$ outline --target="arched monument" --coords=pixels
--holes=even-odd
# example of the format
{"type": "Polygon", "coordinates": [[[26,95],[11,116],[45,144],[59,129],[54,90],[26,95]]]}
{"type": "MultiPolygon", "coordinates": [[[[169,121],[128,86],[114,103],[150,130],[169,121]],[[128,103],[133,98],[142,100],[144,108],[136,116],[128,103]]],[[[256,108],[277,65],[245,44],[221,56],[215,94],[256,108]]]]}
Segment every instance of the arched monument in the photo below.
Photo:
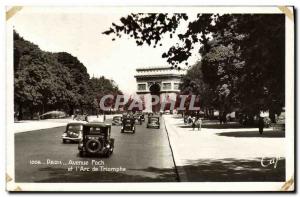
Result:
{"type": "Polygon", "coordinates": [[[145,112],[160,112],[160,103],[166,102],[175,101],[178,93],[180,92],[179,87],[182,77],[186,72],[186,70],[180,69],[181,70],[171,68],[170,66],[163,66],[159,67],[153,67],[137,68],[135,77],[137,84],[137,89],[136,93],[144,100],[145,104],[145,112]],[[156,95],[160,97],[160,102],[156,105],[152,106],[151,104],[153,100],[153,95],[156,95]]]}

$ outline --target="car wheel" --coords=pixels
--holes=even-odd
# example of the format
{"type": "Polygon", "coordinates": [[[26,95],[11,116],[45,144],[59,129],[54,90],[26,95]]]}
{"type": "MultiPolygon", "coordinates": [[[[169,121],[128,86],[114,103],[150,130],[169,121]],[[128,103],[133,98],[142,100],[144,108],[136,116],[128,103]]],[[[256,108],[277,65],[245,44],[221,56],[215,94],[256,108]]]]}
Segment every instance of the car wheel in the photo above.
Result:
{"type": "Polygon", "coordinates": [[[61,141],[64,143],[66,143],[66,140],[64,139],[61,141]]]}
{"type": "Polygon", "coordinates": [[[103,156],[106,158],[108,158],[110,155],[110,151],[107,151],[103,156]]]}
{"type": "Polygon", "coordinates": [[[89,139],[86,143],[85,147],[88,153],[94,154],[101,150],[102,150],[103,146],[103,142],[102,142],[98,140],[93,139],[89,139]]]}

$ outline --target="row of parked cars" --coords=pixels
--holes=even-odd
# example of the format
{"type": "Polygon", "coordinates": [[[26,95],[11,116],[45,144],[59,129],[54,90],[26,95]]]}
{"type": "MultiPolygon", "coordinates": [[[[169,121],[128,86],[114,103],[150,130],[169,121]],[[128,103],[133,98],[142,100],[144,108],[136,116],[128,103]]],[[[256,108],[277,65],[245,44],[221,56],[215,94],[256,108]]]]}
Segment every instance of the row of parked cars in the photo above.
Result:
{"type": "MultiPolygon", "coordinates": [[[[121,126],[121,133],[128,131],[132,132],[134,134],[136,130],[136,124],[142,124],[145,120],[144,114],[138,114],[134,115],[129,115],[117,116],[113,117],[112,124],[110,124],[103,122],[93,122],[77,121],[71,122],[67,124],[66,129],[62,135],[62,142],[65,143],[69,141],[78,142],[78,146],[79,154],[82,157],[86,155],[100,155],[108,157],[113,153],[115,140],[111,136],[111,125],[117,126],[121,126]]],[[[159,117],[148,114],[147,128],[160,128],[159,117]]]]}

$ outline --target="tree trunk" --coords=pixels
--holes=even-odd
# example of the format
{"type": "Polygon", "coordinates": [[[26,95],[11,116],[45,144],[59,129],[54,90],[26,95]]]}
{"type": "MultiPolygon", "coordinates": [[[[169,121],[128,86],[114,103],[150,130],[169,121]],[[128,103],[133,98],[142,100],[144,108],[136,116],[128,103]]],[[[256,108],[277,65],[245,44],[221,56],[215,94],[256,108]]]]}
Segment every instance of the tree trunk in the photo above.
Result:
{"type": "Polygon", "coordinates": [[[23,107],[21,103],[19,105],[19,112],[18,110],[19,113],[17,118],[19,119],[17,120],[22,120],[23,118],[23,107]]]}
{"type": "Polygon", "coordinates": [[[42,106],[42,114],[46,113],[45,112],[45,105],[43,101],[42,106]]]}
{"type": "Polygon", "coordinates": [[[30,113],[30,119],[33,120],[34,116],[33,117],[34,113],[34,110],[31,108],[29,109],[30,113]]]}
{"type": "Polygon", "coordinates": [[[69,114],[70,116],[74,115],[74,106],[73,105],[69,105],[69,114]]]}
{"type": "Polygon", "coordinates": [[[276,123],[275,114],[276,113],[272,110],[270,110],[269,113],[269,118],[270,118],[272,123],[276,123]]]}

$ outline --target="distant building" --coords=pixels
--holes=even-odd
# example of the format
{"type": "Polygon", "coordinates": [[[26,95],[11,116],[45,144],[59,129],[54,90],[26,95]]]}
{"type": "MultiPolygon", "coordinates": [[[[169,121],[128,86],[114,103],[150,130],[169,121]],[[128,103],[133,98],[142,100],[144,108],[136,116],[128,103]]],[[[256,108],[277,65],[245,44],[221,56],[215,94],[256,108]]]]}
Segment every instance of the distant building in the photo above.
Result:
{"type": "Polygon", "coordinates": [[[153,67],[137,68],[136,71],[137,72],[135,76],[137,84],[137,89],[136,93],[141,97],[142,97],[145,103],[145,111],[150,112],[160,112],[160,104],[153,106],[151,105],[152,99],[153,101],[152,95],[158,95],[160,98],[160,103],[164,102],[175,101],[178,93],[180,92],[179,87],[182,77],[187,71],[182,69],[179,70],[175,68],[173,70],[170,66],[168,67],[164,66],[162,67],[153,67]]]}

